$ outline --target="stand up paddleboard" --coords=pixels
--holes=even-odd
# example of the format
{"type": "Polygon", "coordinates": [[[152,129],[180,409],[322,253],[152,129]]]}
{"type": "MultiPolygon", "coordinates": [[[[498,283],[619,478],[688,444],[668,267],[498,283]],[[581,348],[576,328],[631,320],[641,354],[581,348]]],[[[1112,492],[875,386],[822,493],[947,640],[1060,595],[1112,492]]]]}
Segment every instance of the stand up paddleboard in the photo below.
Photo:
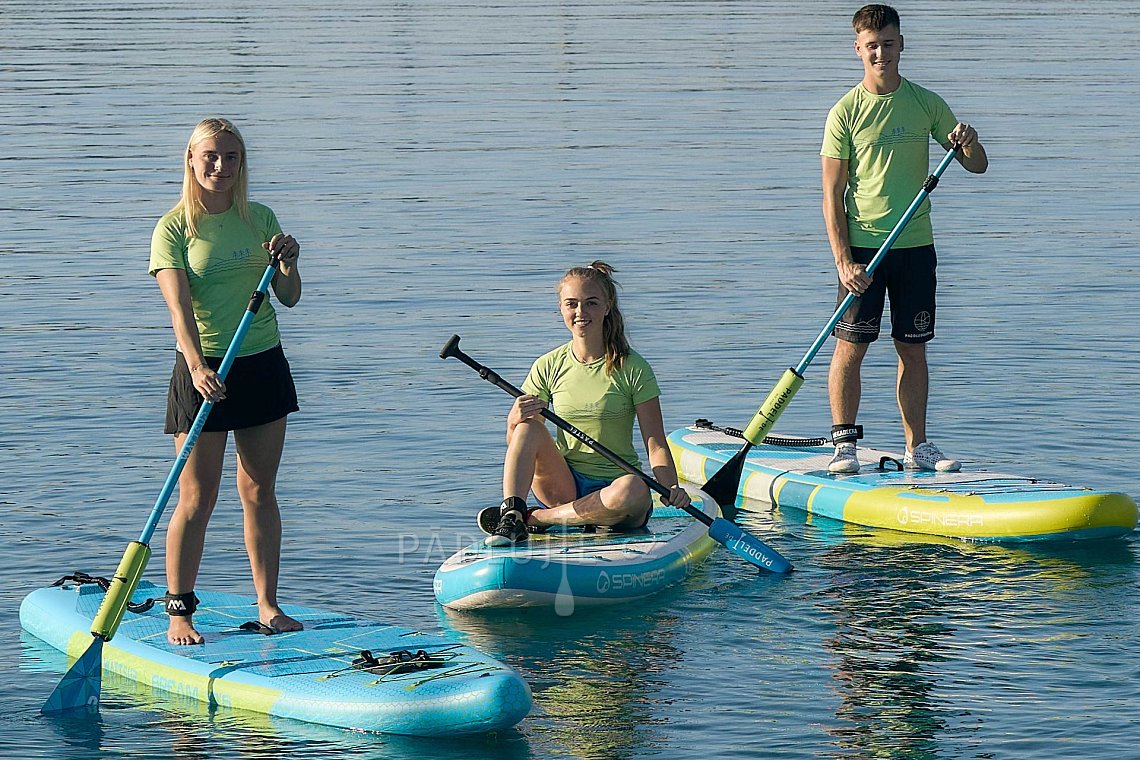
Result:
{"type": "MultiPolygon", "coordinates": [[[[144,612],[127,611],[114,639],[103,646],[103,668],[160,690],[208,703],[349,729],[420,736],[439,736],[492,732],[518,723],[531,710],[531,690],[516,671],[479,651],[443,637],[323,610],[287,605],[284,611],[305,624],[303,631],[265,635],[257,630],[255,600],[245,596],[198,590],[199,604],[193,624],[207,639],[203,646],[173,646],[166,641],[167,617],[160,602],[144,612]]],[[[78,657],[90,643],[92,621],[105,594],[101,586],[80,575],[30,593],[19,607],[23,629],[56,649],[78,657]]],[[[151,583],[141,582],[132,599],[132,608],[164,594],[151,583]]]]}
{"type": "MultiPolygon", "coordinates": [[[[1126,494],[1070,486],[1052,481],[970,469],[954,473],[902,470],[902,454],[861,447],[858,453],[862,468],[858,474],[838,475],[826,471],[835,449],[829,445],[773,445],[765,443],[751,448],[745,461],[738,496],[860,525],[985,542],[1005,542],[1091,539],[1125,535],[1137,527],[1138,504],[1126,494]]],[[[682,479],[704,484],[746,443],[741,437],[702,425],[674,430],[667,438],[682,479]]]]}
{"type": "MultiPolygon", "coordinates": [[[[508,547],[487,547],[479,540],[449,557],[438,570],[433,583],[437,601],[451,609],[552,607],[561,614],[570,614],[576,606],[591,606],[620,603],[644,598],[688,577],[717,544],[704,524],[677,508],[656,506],[645,531],[611,532],[601,527],[594,534],[579,528],[550,529],[545,533],[530,535],[526,542],[508,547]]],[[[694,506],[713,519],[720,515],[715,501],[694,488],[688,487],[694,506]]]]}

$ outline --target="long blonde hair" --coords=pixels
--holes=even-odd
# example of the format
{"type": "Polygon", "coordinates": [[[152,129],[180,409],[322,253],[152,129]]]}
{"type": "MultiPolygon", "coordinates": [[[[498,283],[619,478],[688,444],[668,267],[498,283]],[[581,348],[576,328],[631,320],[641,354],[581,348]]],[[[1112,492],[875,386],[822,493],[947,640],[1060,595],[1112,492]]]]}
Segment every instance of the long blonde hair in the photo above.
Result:
{"type": "Polygon", "coordinates": [[[183,162],[184,175],[180,200],[171,211],[182,211],[189,236],[197,237],[198,222],[208,213],[202,200],[204,190],[196,179],[190,162],[194,146],[203,141],[223,133],[229,133],[236,138],[241,148],[241,157],[239,169],[231,193],[231,201],[238,214],[247,224],[251,224],[251,217],[249,209],[248,189],[247,153],[244,140],[236,127],[228,120],[217,116],[203,120],[196,126],[189,139],[183,162]]]}
{"type": "Polygon", "coordinates": [[[568,270],[559,281],[557,289],[560,293],[563,283],[570,279],[578,278],[597,284],[602,290],[607,300],[608,312],[603,321],[603,333],[607,375],[621,368],[624,358],[629,355],[631,349],[625,334],[624,319],[618,306],[617,283],[611,275],[616,269],[603,261],[598,260],[585,267],[575,267],[568,270]]]}

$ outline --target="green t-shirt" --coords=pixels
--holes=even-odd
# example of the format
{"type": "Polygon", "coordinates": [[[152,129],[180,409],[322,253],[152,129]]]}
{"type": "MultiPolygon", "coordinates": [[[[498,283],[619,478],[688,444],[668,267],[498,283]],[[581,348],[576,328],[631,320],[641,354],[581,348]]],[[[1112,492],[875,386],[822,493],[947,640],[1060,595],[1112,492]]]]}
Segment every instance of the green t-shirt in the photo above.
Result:
{"type": "MultiPolygon", "coordinates": [[[[821,156],[848,161],[848,184],[845,199],[850,245],[877,249],[881,245],[917,195],[929,173],[929,144],[931,137],[941,145],[958,122],[950,108],[940,96],[904,79],[897,90],[885,95],[873,95],[859,83],[834,105],[827,116],[821,156]]],[[[933,244],[929,199],[925,199],[896,240],[895,247],[902,248],[933,244]]]]}
{"type": "MultiPolygon", "coordinates": [[[[606,375],[605,358],[586,364],[581,363],[574,356],[568,343],[536,359],[522,387],[525,392],[546,400],[557,414],[634,466],[639,467],[640,463],[633,445],[633,428],[636,406],[661,395],[653,370],[642,356],[631,351],[614,375],[606,375]]],[[[613,479],[625,474],[623,470],[559,428],[556,441],[559,450],[574,470],[588,477],[613,479]]]]}
{"type": "MultiPolygon", "coordinates": [[[[175,268],[185,270],[189,280],[191,300],[204,355],[223,357],[247,308],[250,298],[269,264],[269,254],[261,245],[282,231],[272,209],[260,204],[250,203],[252,227],[244,222],[233,207],[224,213],[204,216],[199,223],[199,236],[190,238],[181,212],[169,212],[158,222],[152,235],[149,271],[153,277],[160,269],[175,268]]],[[[273,348],[280,340],[275,312],[267,298],[259,309],[237,355],[247,356],[273,348]]]]}

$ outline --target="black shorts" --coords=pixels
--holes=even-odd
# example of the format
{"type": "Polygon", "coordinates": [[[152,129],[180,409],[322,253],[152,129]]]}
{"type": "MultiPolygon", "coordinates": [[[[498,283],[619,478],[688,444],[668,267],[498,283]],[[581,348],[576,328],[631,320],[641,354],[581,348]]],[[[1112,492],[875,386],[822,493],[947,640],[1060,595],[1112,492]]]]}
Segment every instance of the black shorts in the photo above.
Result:
{"type": "MultiPolygon", "coordinates": [[[[863,295],[857,298],[842,316],[832,333],[836,338],[855,343],[871,343],[879,337],[885,301],[889,297],[892,337],[902,343],[925,343],[934,338],[936,303],[936,274],[937,256],[933,245],[890,250],[873,273],[871,285],[863,295]]],[[[856,262],[866,264],[870,262],[879,249],[852,247],[852,255],[856,262]]],[[[837,308],[849,293],[840,283],[836,302],[837,308]]]]}
{"type": "MultiPolygon", "coordinates": [[[[288,363],[280,345],[272,349],[235,360],[225,380],[226,398],[212,407],[203,428],[205,432],[231,431],[270,423],[298,410],[297,394],[288,363]]],[[[184,355],[176,350],[176,359],[170,382],[164,432],[168,434],[188,433],[204,400],[195,388],[184,355]]],[[[220,366],[222,358],[207,357],[207,364],[216,370],[220,366]]]]}

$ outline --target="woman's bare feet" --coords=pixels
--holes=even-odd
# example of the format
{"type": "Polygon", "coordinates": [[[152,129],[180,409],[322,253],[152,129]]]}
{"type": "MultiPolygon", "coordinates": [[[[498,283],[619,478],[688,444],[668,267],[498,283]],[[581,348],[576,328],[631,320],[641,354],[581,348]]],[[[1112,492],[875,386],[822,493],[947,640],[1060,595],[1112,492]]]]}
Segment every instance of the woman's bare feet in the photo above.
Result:
{"type": "Polygon", "coordinates": [[[170,644],[177,645],[199,645],[204,644],[204,638],[193,626],[191,616],[170,616],[167,637],[170,644]]]}
{"type": "Polygon", "coordinates": [[[260,616],[259,621],[279,632],[291,632],[303,630],[304,627],[302,623],[284,613],[279,607],[275,606],[259,607],[260,616]]]}

